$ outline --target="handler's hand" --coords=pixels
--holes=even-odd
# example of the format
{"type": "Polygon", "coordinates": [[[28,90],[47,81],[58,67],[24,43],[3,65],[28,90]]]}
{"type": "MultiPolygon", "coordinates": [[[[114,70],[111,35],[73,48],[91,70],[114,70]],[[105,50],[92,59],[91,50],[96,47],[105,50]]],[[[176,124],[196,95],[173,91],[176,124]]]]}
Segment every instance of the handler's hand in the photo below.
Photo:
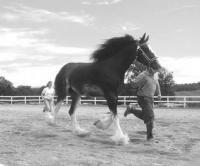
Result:
{"type": "Polygon", "coordinates": [[[157,98],[159,100],[161,100],[161,95],[158,95],[157,98]]]}

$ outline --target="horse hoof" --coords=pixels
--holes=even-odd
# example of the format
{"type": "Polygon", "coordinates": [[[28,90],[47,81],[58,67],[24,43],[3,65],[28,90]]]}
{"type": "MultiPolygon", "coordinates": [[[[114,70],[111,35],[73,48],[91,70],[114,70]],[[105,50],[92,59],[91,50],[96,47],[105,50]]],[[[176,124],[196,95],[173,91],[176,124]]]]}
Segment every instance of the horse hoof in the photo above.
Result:
{"type": "Polygon", "coordinates": [[[94,122],[93,125],[97,126],[100,122],[100,120],[98,120],[94,122]]]}
{"type": "Polygon", "coordinates": [[[94,125],[99,129],[104,129],[104,127],[101,121],[99,120],[98,120],[92,124],[94,125]]]}
{"type": "Polygon", "coordinates": [[[98,128],[104,130],[109,128],[112,122],[112,116],[110,113],[110,115],[101,120],[97,120],[95,123],[94,121],[94,125],[98,128]]]}
{"type": "Polygon", "coordinates": [[[90,132],[87,132],[83,133],[79,133],[78,136],[81,137],[86,137],[90,136],[91,133],[90,132]]]}
{"type": "Polygon", "coordinates": [[[127,145],[129,142],[129,138],[127,134],[125,134],[120,136],[116,135],[112,136],[111,139],[111,140],[115,142],[116,145],[127,145]]]}
{"type": "Polygon", "coordinates": [[[74,131],[73,130],[73,134],[74,134],[80,137],[85,137],[90,135],[92,133],[88,131],[83,129],[79,129],[74,131]]]}

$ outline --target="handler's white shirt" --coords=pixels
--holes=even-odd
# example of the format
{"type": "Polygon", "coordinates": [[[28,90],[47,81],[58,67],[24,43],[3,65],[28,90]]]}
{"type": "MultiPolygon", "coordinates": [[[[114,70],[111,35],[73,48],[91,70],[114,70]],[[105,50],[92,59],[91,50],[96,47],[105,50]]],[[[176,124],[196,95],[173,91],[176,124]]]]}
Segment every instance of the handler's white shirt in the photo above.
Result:
{"type": "Polygon", "coordinates": [[[47,87],[45,88],[44,88],[42,92],[42,96],[44,96],[44,99],[53,99],[55,91],[54,92],[54,88],[51,88],[47,87]]]}

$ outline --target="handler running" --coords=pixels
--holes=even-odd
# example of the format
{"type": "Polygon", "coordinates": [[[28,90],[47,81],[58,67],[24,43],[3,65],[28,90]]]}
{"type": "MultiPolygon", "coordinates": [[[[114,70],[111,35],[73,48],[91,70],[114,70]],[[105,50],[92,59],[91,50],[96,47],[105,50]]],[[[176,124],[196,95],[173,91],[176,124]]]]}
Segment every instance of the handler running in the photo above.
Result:
{"type": "Polygon", "coordinates": [[[161,99],[161,95],[160,86],[158,80],[159,79],[155,77],[158,75],[155,74],[157,71],[149,67],[147,70],[139,74],[133,82],[133,88],[136,88],[136,91],[138,103],[142,110],[134,108],[133,106],[129,105],[124,113],[125,118],[127,115],[132,113],[133,114],[138,118],[139,118],[144,121],[145,125],[146,123],[147,135],[147,140],[149,140],[153,139],[153,132],[152,134],[154,119],[154,113],[153,109],[154,95],[157,95],[159,100],[161,99]]]}

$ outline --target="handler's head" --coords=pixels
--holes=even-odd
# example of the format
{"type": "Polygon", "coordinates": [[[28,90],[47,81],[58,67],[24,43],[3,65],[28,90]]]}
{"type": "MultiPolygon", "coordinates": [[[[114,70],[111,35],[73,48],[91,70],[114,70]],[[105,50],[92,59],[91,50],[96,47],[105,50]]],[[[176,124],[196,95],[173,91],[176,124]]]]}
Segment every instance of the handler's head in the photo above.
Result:
{"type": "Polygon", "coordinates": [[[52,81],[50,81],[47,83],[47,87],[52,87],[52,81]]]}

